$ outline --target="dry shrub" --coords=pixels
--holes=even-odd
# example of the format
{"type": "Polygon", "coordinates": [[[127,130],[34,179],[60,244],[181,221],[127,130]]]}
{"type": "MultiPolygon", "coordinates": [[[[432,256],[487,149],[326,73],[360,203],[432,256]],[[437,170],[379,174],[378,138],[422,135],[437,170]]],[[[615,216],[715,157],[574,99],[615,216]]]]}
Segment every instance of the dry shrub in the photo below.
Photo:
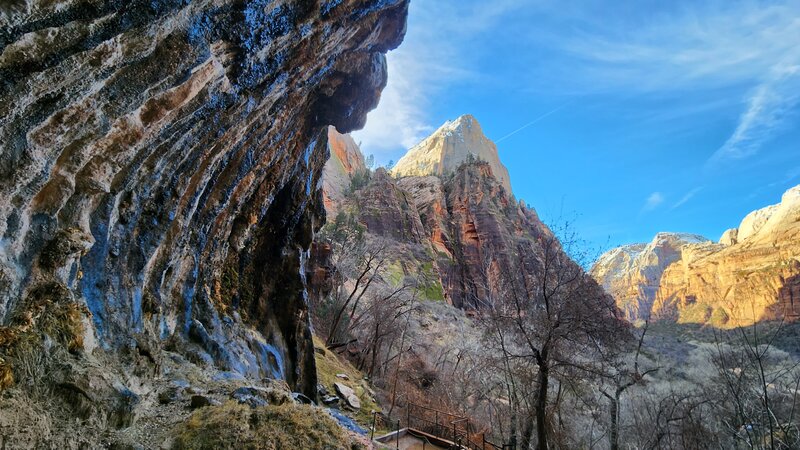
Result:
{"type": "Polygon", "coordinates": [[[193,413],[185,422],[178,426],[174,448],[191,450],[198,449],[242,449],[265,450],[299,449],[350,450],[354,448],[354,444],[349,437],[329,415],[316,407],[307,405],[287,404],[275,406],[271,405],[253,409],[248,406],[231,401],[219,406],[204,407],[193,413]]]}
{"type": "Polygon", "coordinates": [[[70,292],[63,284],[51,282],[40,284],[32,289],[22,304],[17,308],[9,326],[0,328],[0,390],[10,387],[15,380],[33,386],[43,379],[51,368],[53,355],[67,351],[74,353],[83,349],[84,327],[83,318],[91,315],[85,305],[72,301],[70,292]]]}
{"type": "Polygon", "coordinates": [[[6,389],[14,384],[14,379],[12,366],[6,362],[3,358],[0,358],[0,391],[6,389]]]}

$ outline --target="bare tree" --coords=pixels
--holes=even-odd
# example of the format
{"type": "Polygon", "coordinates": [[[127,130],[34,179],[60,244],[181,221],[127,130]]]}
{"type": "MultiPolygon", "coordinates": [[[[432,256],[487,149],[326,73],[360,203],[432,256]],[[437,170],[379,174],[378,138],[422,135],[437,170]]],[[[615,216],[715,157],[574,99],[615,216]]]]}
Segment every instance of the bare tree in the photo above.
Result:
{"type": "Polygon", "coordinates": [[[800,447],[800,425],[796,416],[800,383],[800,373],[797,362],[779,354],[774,345],[775,340],[780,336],[786,324],[782,321],[775,325],[772,332],[763,331],[766,325],[755,322],[750,327],[740,327],[730,332],[715,332],[715,350],[711,360],[717,372],[715,384],[721,393],[716,403],[725,429],[734,441],[748,448],[761,449],[786,449],[800,447]]]}
{"type": "Polygon", "coordinates": [[[321,230],[318,240],[331,246],[332,264],[335,269],[333,289],[323,304],[314,309],[317,313],[317,322],[326,334],[325,344],[329,347],[346,344],[349,339],[347,331],[350,328],[341,326],[344,320],[350,321],[354,318],[365,295],[381,276],[386,264],[386,243],[367,239],[364,226],[357,222],[356,215],[340,212],[335,219],[321,230]]]}
{"type": "Polygon", "coordinates": [[[653,367],[640,371],[639,362],[639,357],[647,330],[650,322],[646,322],[640,335],[633,360],[634,360],[633,367],[629,367],[622,359],[615,355],[610,358],[607,378],[611,381],[613,389],[607,389],[601,385],[600,391],[609,401],[609,445],[611,450],[615,450],[619,449],[619,439],[620,399],[624,392],[633,386],[645,383],[645,377],[659,370],[659,367],[653,367]]]}
{"type": "MultiPolygon", "coordinates": [[[[494,269],[500,274],[500,293],[490,302],[488,335],[501,355],[501,368],[506,374],[512,413],[512,440],[518,433],[521,448],[528,448],[535,441],[538,449],[547,449],[549,439],[553,432],[553,421],[549,393],[552,382],[551,377],[561,373],[600,374],[599,363],[604,350],[624,340],[627,328],[619,318],[613,301],[570,255],[580,261],[587,254],[576,234],[566,225],[560,230],[561,240],[553,233],[543,233],[537,242],[520,241],[511,258],[513,266],[494,269]],[[526,379],[535,372],[534,380],[526,379]]],[[[554,401],[560,401],[561,386],[554,401]]]]}

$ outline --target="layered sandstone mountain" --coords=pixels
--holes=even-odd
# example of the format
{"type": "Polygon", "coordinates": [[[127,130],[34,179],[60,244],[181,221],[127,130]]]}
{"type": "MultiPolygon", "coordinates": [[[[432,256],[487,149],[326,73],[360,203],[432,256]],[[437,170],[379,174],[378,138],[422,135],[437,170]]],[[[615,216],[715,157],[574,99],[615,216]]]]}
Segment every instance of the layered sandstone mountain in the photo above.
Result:
{"type": "Polygon", "coordinates": [[[397,163],[390,173],[399,177],[410,176],[425,176],[432,175],[439,176],[454,173],[457,168],[471,157],[488,163],[494,176],[510,195],[512,191],[508,171],[500,160],[496,145],[484,135],[480,125],[472,115],[463,115],[453,121],[448,121],[432,134],[407,152],[397,163]]]}
{"type": "Polygon", "coordinates": [[[540,240],[552,236],[552,232],[538,217],[534,210],[515,200],[494,176],[494,172],[489,162],[476,162],[460,166],[453,176],[438,186],[429,178],[404,178],[398,183],[412,193],[429,240],[436,251],[436,265],[447,300],[455,306],[466,310],[481,309],[483,301],[502,291],[502,272],[530,264],[537,264],[542,253],[540,240]]]}
{"type": "Polygon", "coordinates": [[[687,245],[711,242],[701,236],[682,233],[658,233],[651,242],[627,245],[613,249],[603,254],[593,266],[590,273],[607,291],[615,297],[618,306],[630,321],[648,319],[659,288],[664,270],[673,263],[681,259],[683,250],[687,245]]]}
{"type": "Polygon", "coordinates": [[[467,115],[446,124],[411,150],[391,172],[394,178],[382,169],[375,171],[367,185],[358,189],[334,208],[353,212],[366,228],[369,236],[387,241],[394,259],[392,266],[409,275],[422,275],[428,280],[434,280],[435,288],[427,290],[429,294],[441,293],[449,304],[468,311],[481,308],[480,304],[500,289],[500,273],[523,264],[535,264],[541,253],[540,240],[552,236],[551,230],[541,222],[533,209],[514,199],[508,186],[507,172],[497,157],[496,146],[482,134],[480,126],[472,116],[467,115]],[[428,166],[411,162],[429,161],[419,156],[446,155],[445,164],[434,163],[428,166]],[[507,177],[501,181],[496,177],[499,171],[507,177]]]}
{"type": "MultiPolygon", "coordinates": [[[[613,259],[609,255],[623,251],[616,248],[600,259],[592,272],[609,290],[621,306],[639,303],[652,305],[650,312],[653,318],[687,323],[699,323],[728,328],[752,324],[757,321],[785,318],[794,320],[800,312],[800,185],[789,190],[783,195],[780,203],[752,212],[745,217],[738,228],[725,231],[719,244],[705,243],[686,244],[681,247],[680,256],[663,268],[658,283],[646,282],[636,275],[638,268],[624,264],[608,264],[613,259]],[[655,287],[655,296],[650,295],[655,287]]],[[[643,318],[640,305],[640,314],[633,318],[643,318]]]]}
{"type": "MultiPolygon", "coordinates": [[[[55,2],[14,1],[0,8],[0,234],[0,317],[3,325],[0,342],[0,388],[7,386],[9,373],[22,380],[12,345],[17,335],[45,341],[54,353],[61,347],[71,370],[54,372],[48,386],[74,386],[64,404],[47,406],[69,412],[82,392],[92,407],[76,405],[84,423],[104,424],[113,415],[99,399],[108,393],[125,401],[147,395],[142,404],[158,404],[148,380],[160,374],[159,354],[168,347],[175,362],[184,357],[206,370],[221,369],[232,378],[283,378],[293,389],[315,396],[316,380],[302,266],[313,232],[322,221],[321,173],[326,157],[328,124],[344,132],[362,126],[387,80],[385,53],[402,42],[408,5],[407,0],[281,1],[168,1],[89,2],[71,0],[55,2]],[[97,375],[99,354],[107,361],[119,353],[152,366],[97,375]],[[55,319],[67,321],[67,334],[52,332],[55,319]]],[[[48,448],[61,444],[42,440],[30,446],[48,448]]],[[[3,430],[4,444],[17,447],[13,439],[3,430]]],[[[82,447],[100,447],[100,442],[88,441],[82,447]]]]}

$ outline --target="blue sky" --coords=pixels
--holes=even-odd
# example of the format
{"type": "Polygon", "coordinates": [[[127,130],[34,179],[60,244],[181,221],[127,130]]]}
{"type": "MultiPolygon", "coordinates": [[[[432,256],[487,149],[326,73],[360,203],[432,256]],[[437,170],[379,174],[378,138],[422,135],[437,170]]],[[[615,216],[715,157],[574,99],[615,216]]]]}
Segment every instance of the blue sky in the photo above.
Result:
{"type": "Polygon", "coordinates": [[[650,240],[657,231],[694,232],[716,240],[725,229],[736,226],[749,211],[777,202],[784,191],[800,181],[800,1],[771,2],[730,1],[631,1],[412,0],[406,39],[400,48],[389,54],[389,83],[378,108],[369,115],[366,128],[353,134],[366,154],[372,153],[380,163],[398,159],[406,150],[447,120],[468,112],[477,118],[488,137],[498,143],[501,159],[509,169],[515,195],[535,207],[546,221],[563,214],[576,217],[575,226],[592,244],[609,246],[650,240]]]}

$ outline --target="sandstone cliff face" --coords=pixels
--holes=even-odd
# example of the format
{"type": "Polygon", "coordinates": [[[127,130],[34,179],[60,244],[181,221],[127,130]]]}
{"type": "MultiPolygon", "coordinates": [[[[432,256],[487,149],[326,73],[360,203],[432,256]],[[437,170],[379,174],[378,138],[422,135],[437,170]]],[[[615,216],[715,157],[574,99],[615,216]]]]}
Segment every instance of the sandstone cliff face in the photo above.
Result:
{"type": "Polygon", "coordinates": [[[488,163],[494,176],[504,188],[508,194],[512,194],[508,170],[500,161],[496,145],[485,136],[477,120],[472,115],[464,115],[453,121],[448,121],[431,135],[411,149],[400,159],[392,170],[392,174],[400,177],[433,175],[440,176],[453,173],[470,155],[474,158],[488,163]]]}
{"type": "MultiPolygon", "coordinates": [[[[446,231],[440,236],[447,251],[439,254],[438,262],[443,286],[452,305],[468,310],[479,309],[483,306],[479,302],[501,291],[500,272],[535,263],[541,253],[539,240],[552,235],[551,231],[539,219],[534,211],[517,202],[495,177],[490,164],[484,162],[461,166],[452,178],[445,182],[442,215],[438,214],[436,206],[423,211],[429,222],[439,223],[446,231]]],[[[437,239],[437,226],[433,225],[428,232],[432,238],[437,239]]]]}
{"type": "Polygon", "coordinates": [[[793,321],[800,313],[800,217],[800,186],[788,190],[783,196],[781,203],[764,208],[747,215],[738,228],[726,231],[718,244],[699,243],[682,246],[680,256],[664,268],[657,284],[650,283],[638,276],[635,268],[625,264],[609,265],[601,258],[593,272],[620,304],[627,304],[631,298],[642,300],[641,292],[651,293],[655,287],[651,311],[653,318],[684,323],[699,323],[728,328],[749,325],[757,321],[785,318],[793,321]]]}
{"type": "Polygon", "coordinates": [[[678,233],[658,233],[649,244],[632,244],[612,249],[601,256],[591,269],[590,274],[616,299],[617,305],[629,321],[645,320],[650,317],[651,309],[661,282],[664,270],[673,263],[681,259],[684,247],[691,244],[711,242],[701,236],[678,233]]]}
{"type": "Polygon", "coordinates": [[[354,194],[346,206],[357,213],[359,222],[365,225],[370,236],[388,241],[396,265],[409,274],[432,275],[441,286],[445,300],[454,306],[467,310],[475,310],[481,308],[480,302],[491,296],[489,290],[499,290],[499,271],[532,261],[541,253],[537,239],[551,235],[550,230],[540,221],[534,211],[515,201],[495,178],[488,162],[475,162],[460,166],[447,180],[430,176],[393,179],[382,169],[376,171],[368,185],[354,194]],[[516,260],[521,254],[524,261],[516,260]]]}
{"type": "Polygon", "coordinates": [[[468,115],[446,124],[408,152],[391,172],[395,179],[382,169],[376,171],[367,185],[334,207],[355,212],[371,237],[385,240],[391,249],[395,265],[406,273],[434,278],[437,286],[432,292],[441,290],[445,299],[449,304],[468,311],[481,309],[480,303],[499,291],[500,273],[514,267],[534,264],[541,253],[539,239],[553,235],[539,219],[535,212],[513,198],[505,169],[499,161],[495,145],[484,136],[474,118],[468,115]],[[503,180],[498,179],[497,172],[505,175],[503,180]]]}
{"type": "Polygon", "coordinates": [[[328,145],[330,156],[324,167],[323,174],[323,195],[325,208],[328,215],[333,217],[338,211],[338,207],[345,199],[346,195],[350,189],[354,176],[365,175],[367,170],[363,156],[358,146],[349,134],[340,134],[332,125],[328,130],[328,145]]]}
{"type": "Polygon", "coordinates": [[[4,325],[28,308],[34,291],[43,285],[65,287],[63,300],[86,305],[91,315],[90,334],[95,334],[101,348],[138,347],[167,340],[215,366],[247,376],[284,378],[295,388],[313,396],[315,379],[302,267],[313,232],[323,218],[319,176],[326,157],[327,125],[345,132],[361,126],[386,82],[385,52],[401,43],[408,6],[406,0],[284,1],[133,1],[127,2],[15,2],[0,9],[0,218],[0,312],[4,325]]]}
{"type": "Polygon", "coordinates": [[[657,317],[692,323],[710,323],[724,328],[749,325],[756,321],[780,319],[795,320],[800,312],[800,185],[789,190],[783,195],[780,203],[750,213],[743,220],[736,232],[736,240],[728,245],[694,249],[680,263],[671,266],[664,272],[664,281],[658,292],[654,310],[657,317]]]}
{"type": "Polygon", "coordinates": [[[384,169],[380,168],[373,175],[368,185],[357,194],[357,209],[359,213],[359,221],[365,225],[371,234],[403,242],[414,243],[423,243],[427,236],[423,229],[421,220],[412,197],[406,192],[400,189],[384,169]]]}

